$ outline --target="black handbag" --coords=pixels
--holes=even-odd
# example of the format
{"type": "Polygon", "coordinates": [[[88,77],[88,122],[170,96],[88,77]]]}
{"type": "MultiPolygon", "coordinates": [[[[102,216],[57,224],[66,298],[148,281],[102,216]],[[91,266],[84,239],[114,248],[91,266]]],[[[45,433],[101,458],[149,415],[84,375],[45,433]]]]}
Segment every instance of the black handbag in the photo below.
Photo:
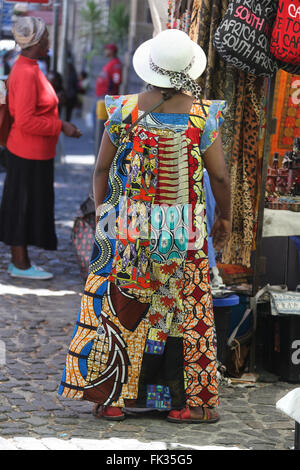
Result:
{"type": "Polygon", "coordinates": [[[273,25],[276,17],[278,0],[231,0],[225,15],[217,29],[214,38],[213,43],[223,60],[245,72],[259,76],[269,77],[275,75],[279,67],[277,62],[270,52],[270,41],[273,25]]]}

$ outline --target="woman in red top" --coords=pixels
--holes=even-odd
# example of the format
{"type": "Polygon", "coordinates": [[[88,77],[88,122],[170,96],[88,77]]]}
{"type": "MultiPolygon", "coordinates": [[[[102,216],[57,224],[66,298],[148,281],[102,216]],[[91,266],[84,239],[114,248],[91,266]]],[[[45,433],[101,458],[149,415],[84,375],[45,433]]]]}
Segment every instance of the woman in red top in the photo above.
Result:
{"type": "Polygon", "coordinates": [[[96,84],[96,96],[99,98],[104,98],[104,96],[108,94],[113,95],[118,95],[119,91],[119,87],[121,83],[122,79],[122,66],[121,62],[117,56],[118,50],[116,44],[107,44],[104,49],[105,55],[109,60],[105,66],[102,69],[100,74],[97,79],[96,84]]]}
{"type": "Polygon", "coordinates": [[[14,120],[7,143],[6,157],[7,163],[7,172],[0,209],[0,240],[11,246],[12,259],[8,269],[11,276],[35,279],[51,279],[52,274],[32,265],[29,258],[27,248],[29,244],[49,250],[55,250],[57,245],[54,220],[54,198],[53,177],[54,169],[53,160],[55,156],[58,137],[61,131],[69,137],[79,137],[82,133],[72,124],[60,120],[58,110],[58,99],[51,84],[40,70],[37,62],[38,58],[47,56],[49,48],[48,32],[45,23],[40,18],[30,17],[22,17],[14,24],[13,31],[14,37],[21,49],[21,54],[13,67],[9,77],[9,110],[14,120]]]}

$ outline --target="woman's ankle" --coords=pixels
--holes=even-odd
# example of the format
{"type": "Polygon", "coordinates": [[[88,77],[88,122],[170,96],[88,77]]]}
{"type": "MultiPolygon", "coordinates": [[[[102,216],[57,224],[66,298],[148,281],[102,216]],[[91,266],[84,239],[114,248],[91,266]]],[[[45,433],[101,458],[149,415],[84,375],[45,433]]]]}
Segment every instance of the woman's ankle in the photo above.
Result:
{"type": "Polygon", "coordinates": [[[30,268],[31,267],[31,263],[28,254],[27,246],[11,246],[11,261],[14,266],[18,269],[22,270],[26,270],[30,268]]]}
{"type": "Polygon", "coordinates": [[[31,266],[31,265],[30,261],[25,262],[25,261],[11,260],[12,264],[18,269],[22,270],[26,270],[30,268],[31,266]]]}

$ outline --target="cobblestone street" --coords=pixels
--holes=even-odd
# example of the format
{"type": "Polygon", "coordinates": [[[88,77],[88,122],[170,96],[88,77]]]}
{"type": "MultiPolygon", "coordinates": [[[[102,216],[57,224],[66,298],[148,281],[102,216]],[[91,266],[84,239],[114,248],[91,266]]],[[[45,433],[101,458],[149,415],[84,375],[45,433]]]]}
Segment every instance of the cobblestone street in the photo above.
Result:
{"type": "MultiPolygon", "coordinates": [[[[287,450],[294,446],[294,422],[275,409],[275,402],[296,385],[281,382],[258,384],[254,387],[221,386],[220,407],[221,420],[217,424],[178,425],[166,422],[164,413],[130,414],[125,421],[113,423],[97,419],[92,414],[92,403],[69,401],[58,398],[57,392],[80,301],[83,284],[71,242],[71,230],[74,216],[87,195],[93,166],[90,158],[90,163],[77,162],[76,157],[56,166],[55,190],[56,194],[56,225],[59,244],[56,253],[30,248],[32,262],[54,273],[54,279],[47,281],[30,281],[10,278],[7,272],[10,255],[6,245],[0,244],[0,443],[0,449],[136,449],[200,449],[209,446],[244,449],[287,450]]],[[[68,144],[68,153],[84,153],[84,142],[86,142],[86,153],[92,155],[92,144],[86,140],[80,143],[74,142],[68,144]]],[[[0,194],[3,187],[5,173],[0,173],[0,194]]]]}

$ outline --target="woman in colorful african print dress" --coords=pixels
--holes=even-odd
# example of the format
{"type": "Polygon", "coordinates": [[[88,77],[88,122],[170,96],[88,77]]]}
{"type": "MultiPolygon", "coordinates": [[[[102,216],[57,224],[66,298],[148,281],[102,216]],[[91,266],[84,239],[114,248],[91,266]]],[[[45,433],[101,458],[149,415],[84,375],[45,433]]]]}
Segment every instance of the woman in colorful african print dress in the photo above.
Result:
{"type": "Polygon", "coordinates": [[[218,404],[216,345],[209,277],[203,171],[204,163],[210,176],[211,184],[218,208],[218,214],[212,232],[215,247],[221,250],[230,232],[230,198],[229,179],[224,160],[219,129],[223,121],[224,101],[202,101],[199,88],[194,80],[205,70],[206,60],[203,51],[183,32],[176,30],[166,30],[139,47],[134,56],[134,66],[138,75],[154,87],[150,90],[140,94],[105,98],[109,117],[99,153],[94,176],[94,190],[97,221],[95,240],[88,277],[59,392],[63,397],[88,400],[96,403],[94,411],[96,416],[119,421],[125,418],[124,408],[129,407],[168,410],[168,420],[175,422],[215,422],[220,418],[215,408],[218,404]],[[155,112],[144,113],[156,106],[155,112]]]}

